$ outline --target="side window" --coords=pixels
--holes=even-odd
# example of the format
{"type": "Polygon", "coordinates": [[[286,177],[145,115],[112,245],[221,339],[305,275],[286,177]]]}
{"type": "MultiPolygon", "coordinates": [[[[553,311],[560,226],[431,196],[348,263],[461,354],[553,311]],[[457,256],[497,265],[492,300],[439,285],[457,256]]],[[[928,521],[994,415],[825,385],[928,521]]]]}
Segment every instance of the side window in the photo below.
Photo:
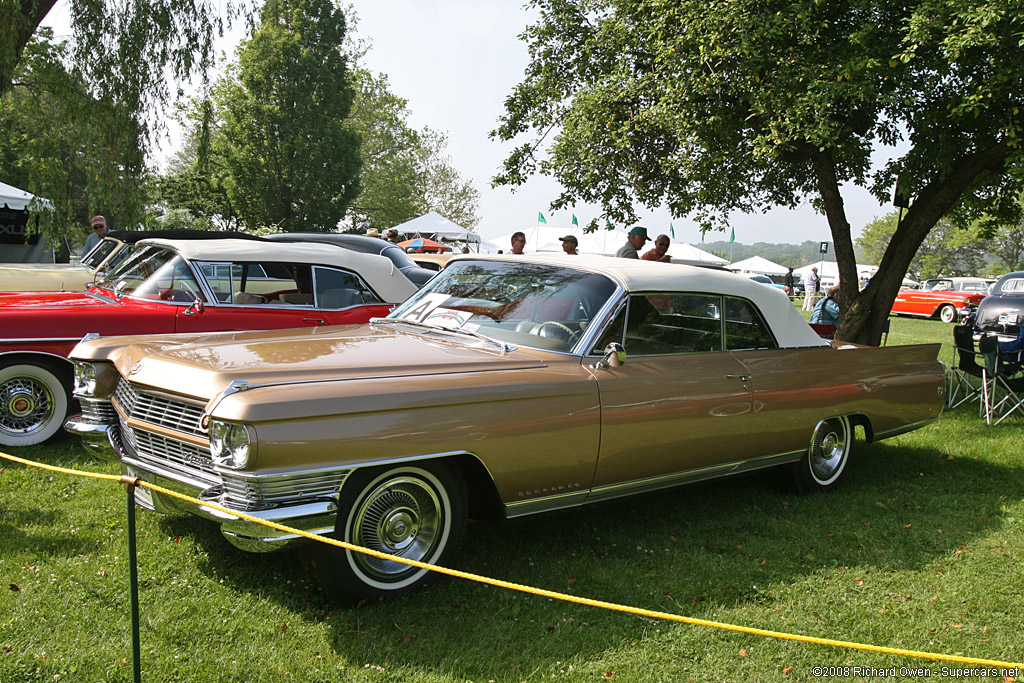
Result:
{"type": "Polygon", "coordinates": [[[315,298],[317,307],[328,309],[338,309],[361,304],[383,303],[381,299],[355,274],[342,270],[320,266],[314,266],[313,270],[315,298]]]}
{"type": "Polygon", "coordinates": [[[731,350],[764,349],[777,348],[777,345],[764,321],[756,309],[750,302],[736,298],[726,297],[725,302],[726,320],[725,324],[726,338],[726,349],[731,350]]]}
{"type": "Polygon", "coordinates": [[[645,294],[630,296],[626,323],[624,348],[630,355],[662,355],[718,351],[722,349],[721,296],[702,294],[645,294]]]}

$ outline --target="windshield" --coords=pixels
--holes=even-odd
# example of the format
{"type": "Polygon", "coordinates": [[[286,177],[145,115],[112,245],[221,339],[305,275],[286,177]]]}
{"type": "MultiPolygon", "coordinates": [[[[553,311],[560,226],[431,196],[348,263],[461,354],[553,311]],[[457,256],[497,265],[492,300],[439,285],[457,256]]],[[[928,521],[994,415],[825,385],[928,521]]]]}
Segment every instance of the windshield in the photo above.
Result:
{"type": "Polygon", "coordinates": [[[569,268],[538,264],[467,260],[454,263],[429,282],[427,286],[390,314],[388,320],[404,320],[444,329],[472,332],[512,344],[561,351],[570,351],[617,289],[616,284],[605,276],[569,268]]]}
{"type": "Polygon", "coordinates": [[[107,257],[118,245],[120,241],[110,238],[104,238],[97,243],[88,253],[81,258],[80,264],[90,268],[98,268],[107,257]]]}
{"type": "Polygon", "coordinates": [[[922,288],[923,291],[945,291],[954,289],[953,281],[946,279],[933,279],[931,280],[927,280],[922,288]]]}
{"type": "Polygon", "coordinates": [[[99,285],[119,295],[130,295],[143,298],[170,301],[191,302],[197,299],[206,300],[185,260],[174,251],[163,247],[148,246],[134,252],[111,272],[107,279],[99,285]]]}

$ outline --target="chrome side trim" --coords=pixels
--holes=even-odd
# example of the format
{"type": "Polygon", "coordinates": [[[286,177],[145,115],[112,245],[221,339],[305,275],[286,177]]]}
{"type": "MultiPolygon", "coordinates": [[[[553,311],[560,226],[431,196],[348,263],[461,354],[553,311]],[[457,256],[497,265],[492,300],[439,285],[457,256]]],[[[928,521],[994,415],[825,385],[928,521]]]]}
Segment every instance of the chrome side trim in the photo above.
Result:
{"type": "Polygon", "coordinates": [[[587,500],[589,493],[586,489],[578,492],[567,493],[524,501],[505,504],[506,517],[511,518],[535,514],[555,510],[582,506],[587,500]]]}
{"type": "MultiPolygon", "coordinates": [[[[54,342],[73,342],[77,343],[82,340],[80,337],[46,338],[32,338],[26,337],[24,338],[0,338],[0,343],[22,343],[31,342],[35,343],[54,342]]],[[[66,360],[66,357],[53,354],[45,354],[48,355],[52,355],[66,360]]],[[[36,352],[40,354],[45,352],[36,352]]]]}
{"type": "Polygon", "coordinates": [[[804,456],[805,450],[767,456],[744,461],[739,461],[640,480],[610,485],[593,489],[588,497],[587,502],[593,502],[612,499],[644,492],[654,491],[675,486],[729,475],[738,474],[795,462],[804,456]]]}
{"type": "Polygon", "coordinates": [[[687,471],[605,486],[583,491],[505,504],[505,512],[507,517],[511,518],[609,500],[639,493],[650,492],[728,475],[738,474],[795,462],[804,456],[805,450],[762,457],[746,461],[741,461],[687,471]]]}

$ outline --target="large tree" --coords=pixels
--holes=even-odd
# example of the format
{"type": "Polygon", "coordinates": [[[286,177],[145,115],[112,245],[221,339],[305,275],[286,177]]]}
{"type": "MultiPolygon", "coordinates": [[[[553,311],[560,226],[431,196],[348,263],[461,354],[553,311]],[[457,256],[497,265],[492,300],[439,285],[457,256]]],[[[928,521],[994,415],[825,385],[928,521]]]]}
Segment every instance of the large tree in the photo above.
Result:
{"type": "Polygon", "coordinates": [[[221,130],[226,148],[225,158],[232,183],[226,188],[242,220],[248,227],[273,226],[295,231],[333,231],[359,190],[359,136],[345,125],[354,97],[348,59],[342,48],[346,27],[345,14],[330,0],[267,0],[260,12],[260,24],[238,50],[234,82],[225,89],[220,104],[224,122],[221,130]]]}
{"type": "Polygon", "coordinates": [[[62,42],[53,42],[51,30],[43,27],[26,47],[13,77],[13,86],[0,100],[0,176],[7,182],[26,188],[51,202],[54,211],[40,212],[46,234],[67,238],[68,243],[81,242],[88,232],[88,217],[97,212],[106,214],[112,227],[131,227],[144,210],[145,196],[144,150],[139,129],[130,113],[117,109],[109,101],[93,99],[79,71],[64,66],[68,46],[62,42]]]}
{"type": "Polygon", "coordinates": [[[524,32],[531,58],[523,82],[514,88],[495,136],[506,141],[533,134],[508,157],[496,183],[519,185],[535,172],[555,176],[566,190],[552,203],[558,209],[578,201],[597,202],[618,222],[635,220],[634,204],[666,205],[675,216],[693,216],[707,228],[722,227],[731,212],[761,212],[773,206],[796,207],[808,199],[828,218],[842,281],[843,339],[878,344],[892,302],[913,256],[932,227],[945,215],[961,225],[984,211],[1006,218],[1021,213],[1015,199],[1024,183],[1019,142],[1024,116],[1024,9],[1012,0],[860,0],[765,2],[738,0],[532,0],[541,18],[524,32]],[[911,203],[867,288],[858,293],[853,241],[840,189],[845,182],[867,187],[882,203],[889,200],[897,179],[911,203]],[[903,142],[907,151],[875,171],[871,166],[872,149],[903,142]]]}

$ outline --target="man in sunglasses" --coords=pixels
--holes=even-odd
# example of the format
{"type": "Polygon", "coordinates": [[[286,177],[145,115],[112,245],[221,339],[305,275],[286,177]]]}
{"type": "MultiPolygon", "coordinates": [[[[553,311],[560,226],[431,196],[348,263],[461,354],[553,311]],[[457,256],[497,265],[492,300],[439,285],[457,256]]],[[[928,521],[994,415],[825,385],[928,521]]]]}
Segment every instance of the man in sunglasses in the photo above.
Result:
{"type": "Polygon", "coordinates": [[[642,260],[658,261],[667,262],[671,262],[671,257],[667,253],[671,241],[667,235],[662,234],[658,236],[655,242],[654,247],[643,254],[642,260]]]}
{"type": "Polygon", "coordinates": [[[83,256],[86,254],[105,237],[108,231],[105,218],[101,215],[96,215],[91,220],[91,224],[93,232],[87,237],[83,252],[83,256]]]}

